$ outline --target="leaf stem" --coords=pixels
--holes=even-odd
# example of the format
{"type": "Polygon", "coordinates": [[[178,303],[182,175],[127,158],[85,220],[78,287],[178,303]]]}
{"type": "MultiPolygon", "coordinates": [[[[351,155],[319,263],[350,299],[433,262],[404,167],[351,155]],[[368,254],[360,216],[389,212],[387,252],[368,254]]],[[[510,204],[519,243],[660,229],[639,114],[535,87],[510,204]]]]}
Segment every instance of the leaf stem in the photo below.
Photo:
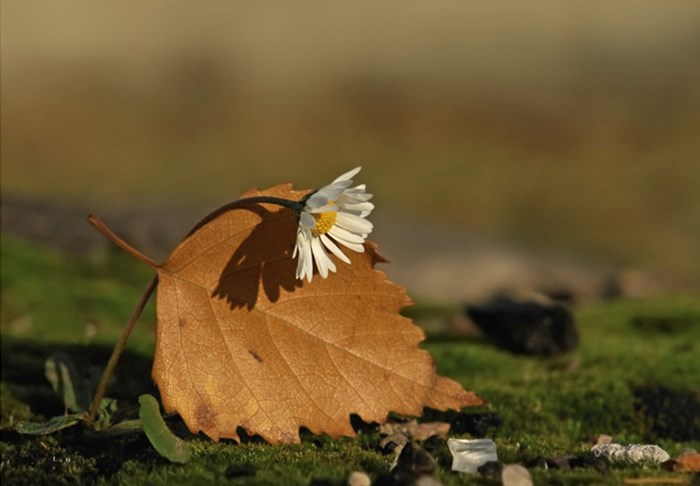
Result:
{"type": "Polygon", "coordinates": [[[273,204],[285,207],[293,210],[297,212],[304,208],[308,195],[298,201],[269,196],[254,196],[233,201],[226,204],[216,209],[200,220],[188,233],[185,238],[189,237],[199,229],[217,217],[226,212],[248,204],[273,204]]]}
{"type": "Polygon", "coordinates": [[[92,214],[90,214],[87,219],[88,222],[110,240],[122,249],[134,257],[152,268],[156,268],[158,264],[148,257],[127,243],[120,237],[113,232],[100,218],[92,214]]]}
{"type": "Polygon", "coordinates": [[[105,395],[109,381],[116,367],[120,357],[125,348],[129,337],[134,328],[136,323],[146,304],[156,287],[158,282],[158,278],[156,274],[151,280],[143,293],[126,326],[114,348],[107,364],[104,370],[99,384],[95,394],[89,414],[87,418],[87,423],[92,425],[98,412],[100,404],[105,395]]]}

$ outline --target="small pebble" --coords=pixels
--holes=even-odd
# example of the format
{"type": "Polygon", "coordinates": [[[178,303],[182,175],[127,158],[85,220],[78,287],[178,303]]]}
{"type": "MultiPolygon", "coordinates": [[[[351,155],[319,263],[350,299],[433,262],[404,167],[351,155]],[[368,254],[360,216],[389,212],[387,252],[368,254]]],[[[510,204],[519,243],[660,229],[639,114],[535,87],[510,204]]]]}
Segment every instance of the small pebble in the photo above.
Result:
{"type": "Polygon", "coordinates": [[[349,476],[347,482],[347,486],[371,486],[371,480],[369,476],[365,473],[360,471],[353,471],[349,476]]]}
{"type": "Polygon", "coordinates": [[[658,446],[650,444],[632,444],[624,446],[616,443],[608,444],[597,444],[593,446],[591,450],[596,457],[607,457],[610,461],[620,463],[619,462],[636,464],[649,463],[654,463],[659,464],[669,460],[671,456],[658,446]]]}
{"type": "Polygon", "coordinates": [[[579,336],[574,317],[568,308],[541,295],[539,299],[531,298],[523,300],[506,297],[497,298],[482,305],[468,306],[466,310],[467,314],[484,334],[498,346],[517,354],[552,356],[572,351],[578,346],[579,336]]]}
{"type": "Polygon", "coordinates": [[[609,435],[603,434],[596,436],[596,440],[595,443],[598,444],[607,444],[612,443],[613,438],[609,435]]]}
{"type": "Polygon", "coordinates": [[[478,468],[478,472],[483,478],[495,481],[497,481],[501,476],[503,465],[500,463],[495,461],[491,461],[486,463],[478,468]]]}
{"type": "Polygon", "coordinates": [[[398,451],[408,442],[408,438],[404,435],[400,433],[394,433],[382,439],[379,445],[381,450],[382,454],[388,455],[393,453],[398,450],[398,451]]]}
{"type": "Polygon", "coordinates": [[[547,465],[549,469],[569,470],[573,468],[577,457],[573,455],[566,455],[548,459],[547,460],[547,465]]]}
{"type": "Polygon", "coordinates": [[[437,479],[430,475],[422,475],[415,481],[414,486],[442,486],[442,483],[437,479]]]}
{"type": "Polygon", "coordinates": [[[437,462],[430,453],[415,443],[409,442],[403,448],[398,458],[395,469],[398,471],[406,471],[416,475],[423,474],[432,474],[437,464],[437,462]]]}
{"type": "Polygon", "coordinates": [[[530,473],[524,466],[517,464],[511,464],[504,466],[501,475],[501,479],[503,486],[533,486],[533,481],[530,473]]]}
{"type": "Polygon", "coordinates": [[[436,450],[445,444],[445,440],[437,435],[433,435],[429,437],[423,442],[423,446],[428,452],[432,452],[436,450]]]}

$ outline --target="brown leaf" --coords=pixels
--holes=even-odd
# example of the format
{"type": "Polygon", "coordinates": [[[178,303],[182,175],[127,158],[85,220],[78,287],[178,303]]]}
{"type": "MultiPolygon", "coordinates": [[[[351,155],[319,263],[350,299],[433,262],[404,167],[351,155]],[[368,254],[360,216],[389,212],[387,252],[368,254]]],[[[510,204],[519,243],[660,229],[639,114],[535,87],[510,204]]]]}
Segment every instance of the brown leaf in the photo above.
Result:
{"type": "Polygon", "coordinates": [[[419,423],[414,419],[406,422],[391,422],[385,423],[379,426],[379,430],[380,434],[387,435],[401,434],[419,441],[422,441],[434,435],[438,435],[439,437],[446,438],[450,430],[451,424],[444,422],[427,422],[419,423]]]}
{"type": "Polygon", "coordinates": [[[686,472],[700,472],[700,454],[695,453],[693,454],[688,454],[682,455],[678,457],[674,460],[676,468],[673,468],[677,471],[686,472]]]}
{"type": "MultiPolygon", "coordinates": [[[[366,253],[347,252],[352,264],[338,262],[338,270],[327,279],[315,278],[311,284],[295,279],[296,261],[291,258],[296,236],[296,216],[294,210],[270,204],[250,204],[223,213],[185,239],[158,270],[157,335],[153,372],[166,412],[178,412],[193,433],[201,431],[213,439],[238,438],[237,427],[241,427],[249,434],[258,434],[271,443],[299,442],[298,429],[303,425],[314,433],[354,436],[348,415],[355,413],[368,422],[384,422],[389,411],[407,415],[419,415],[424,406],[442,410],[482,404],[482,400],[453,381],[436,375],[431,356],[416,346],[425,338],[422,331],[397,312],[411,302],[402,288],[388,281],[384,273],[373,269],[375,263],[384,261],[372,243],[365,244],[366,253]]],[[[243,196],[265,195],[298,200],[308,191],[293,191],[290,185],[279,185],[264,191],[251,192],[243,196]]]]}
{"type": "Polygon", "coordinates": [[[443,422],[427,422],[419,424],[413,436],[415,440],[422,441],[427,439],[432,436],[436,435],[442,438],[446,438],[451,428],[451,424],[443,422]]]}

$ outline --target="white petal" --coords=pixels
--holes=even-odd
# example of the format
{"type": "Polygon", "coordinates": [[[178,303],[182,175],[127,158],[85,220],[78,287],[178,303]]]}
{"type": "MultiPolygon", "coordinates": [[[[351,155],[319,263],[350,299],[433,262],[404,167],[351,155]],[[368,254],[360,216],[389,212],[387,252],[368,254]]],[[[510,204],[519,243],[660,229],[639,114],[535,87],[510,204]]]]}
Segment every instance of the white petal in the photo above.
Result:
{"type": "Polygon", "coordinates": [[[307,210],[313,214],[323,213],[325,212],[338,211],[339,207],[335,204],[329,204],[316,208],[307,210]]]}
{"type": "Polygon", "coordinates": [[[363,184],[355,187],[346,189],[343,193],[344,196],[365,200],[370,200],[374,195],[366,192],[366,186],[363,184]]]}
{"type": "Polygon", "coordinates": [[[336,218],[336,225],[357,234],[367,234],[371,232],[373,228],[373,224],[369,221],[357,215],[345,212],[338,212],[336,218]]]}
{"type": "Polygon", "coordinates": [[[374,208],[374,204],[367,202],[360,202],[356,203],[352,203],[340,204],[340,207],[344,210],[361,216],[362,217],[369,215],[374,208]]]}
{"type": "Polygon", "coordinates": [[[300,219],[299,223],[302,228],[308,230],[315,228],[316,224],[316,220],[312,215],[306,212],[301,212],[300,219]]]}
{"type": "Polygon", "coordinates": [[[297,246],[294,248],[299,248],[298,260],[296,273],[297,279],[302,279],[307,276],[308,281],[311,282],[313,274],[313,262],[310,238],[305,231],[299,230],[297,236],[297,246]]]}
{"type": "Polygon", "coordinates": [[[364,193],[366,190],[366,186],[365,184],[361,184],[351,188],[347,189],[346,192],[351,194],[356,193],[364,193]]]}
{"type": "Polygon", "coordinates": [[[366,203],[372,198],[370,197],[360,197],[355,195],[351,195],[343,194],[338,199],[336,202],[339,204],[366,203]]]}
{"type": "Polygon", "coordinates": [[[364,246],[359,243],[350,242],[336,236],[331,233],[328,234],[338,242],[347,248],[358,253],[364,253],[364,246]]]}
{"type": "MultiPolygon", "coordinates": [[[[299,230],[297,233],[297,237],[295,245],[292,256],[292,259],[296,258],[296,257],[299,252],[300,243],[299,238],[299,230]]],[[[297,278],[298,276],[298,269],[297,271],[297,278]]]]}
{"type": "Polygon", "coordinates": [[[367,202],[372,198],[372,194],[366,192],[366,187],[363,183],[352,188],[352,179],[362,168],[357,167],[337,177],[331,184],[322,187],[307,199],[304,209],[300,215],[296,242],[292,256],[298,258],[296,273],[298,279],[307,278],[311,283],[315,266],[322,277],[327,279],[328,273],[336,271],[336,265],[325,250],[328,250],[340,260],[349,264],[350,260],[336,244],[336,242],[356,252],[365,252],[363,244],[367,236],[373,229],[372,223],[364,219],[374,208],[374,204],[367,202]],[[316,226],[315,215],[331,211],[337,212],[336,221],[327,234],[314,237],[311,232],[316,226]]]}
{"type": "Polygon", "coordinates": [[[327,248],[337,257],[342,261],[348,264],[351,263],[349,259],[337,246],[333,241],[324,234],[321,234],[320,237],[321,241],[324,245],[327,248]]]}
{"type": "Polygon", "coordinates": [[[328,233],[332,236],[338,241],[345,244],[345,242],[363,244],[365,239],[359,234],[353,233],[345,229],[340,227],[337,224],[332,227],[328,233]]]}
{"type": "Polygon", "coordinates": [[[341,175],[334,180],[333,183],[350,180],[358,173],[359,173],[362,167],[360,166],[359,166],[341,175]]]}
{"type": "Polygon", "coordinates": [[[316,195],[320,198],[325,198],[329,201],[334,201],[338,199],[342,193],[351,183],[350,181],[331,184],[323,187],[316,192],[309,200],[313,199],[316,195]]]}
{"type": "Polygon", "coordinates": [[[306,208],[311,209],[323,206],[327,204],[329,199],[323,194],[316,192],[309,197],[306,202],[306,208]]]}
{"type": "Polygon", "coordinates": [[[319,239],[317,238],[312,238],[311,243],[312,251],[316,265],[322,278],[327,278],[329,270],[335,273],[336,269],[335,265],[329,257],[323,248],[319,239]]]}

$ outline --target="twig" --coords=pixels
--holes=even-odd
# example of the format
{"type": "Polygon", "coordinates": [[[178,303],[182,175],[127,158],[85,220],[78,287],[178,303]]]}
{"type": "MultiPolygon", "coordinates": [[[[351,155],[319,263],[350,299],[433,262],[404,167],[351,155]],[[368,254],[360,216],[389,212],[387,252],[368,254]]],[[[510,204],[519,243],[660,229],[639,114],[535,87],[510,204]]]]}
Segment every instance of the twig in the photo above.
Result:
{"type": "Polygon", "coordinates": [[[134,328],[136,323],[146,304],[156,287],[158,282],[158,278],[156,274],[151,280],[141,297],[117,343],[116,343],[109,360],[103,372],[101,380],[96,391],[87,421],[89,424],[93,424],[99,409],[99,406],[106,392],[109,381],[116,367],[120,357],[125,348],[129,337],[134,328]]]}
{"type": "Polygon", "coordinates": [[[624,478],[624,484],[688,484],[691,482],[686,478],[656,478],[651,477],[647,478],[624,478]]]}
{"type": "Polygon", "coordinates": [[[90,214],[87,219],[88,222],[110,240],[125,251],[152,268],[157,268],[158,264],[148,257],[127,243],[120,237],[113,232],[100,218],[94,215],[90,214]]]}
{"type": "MultiPolygon", "coordinates": [[[[157,274],[151,280],[146,289],[143,293],[127,324],[115,346],[108,362],[103,372],[100,382],[96,391],[90,411],[87,418],[87,422],[92,425],[98,412],[100,404],[105,395],[109,381],[116,367],[120,357],[125,348],[129,337],[134,328],[136,323],[152,293],[156,287],[158,280],[157,274]]],[[[153,268],[157,268],[158,265],[151,259],[143,254],[127,243],[123,239],[117,235],[98,217],[92,214],[87,217],[88,222],[110,240],[125,251],[139,260],[153,268]]]]}

